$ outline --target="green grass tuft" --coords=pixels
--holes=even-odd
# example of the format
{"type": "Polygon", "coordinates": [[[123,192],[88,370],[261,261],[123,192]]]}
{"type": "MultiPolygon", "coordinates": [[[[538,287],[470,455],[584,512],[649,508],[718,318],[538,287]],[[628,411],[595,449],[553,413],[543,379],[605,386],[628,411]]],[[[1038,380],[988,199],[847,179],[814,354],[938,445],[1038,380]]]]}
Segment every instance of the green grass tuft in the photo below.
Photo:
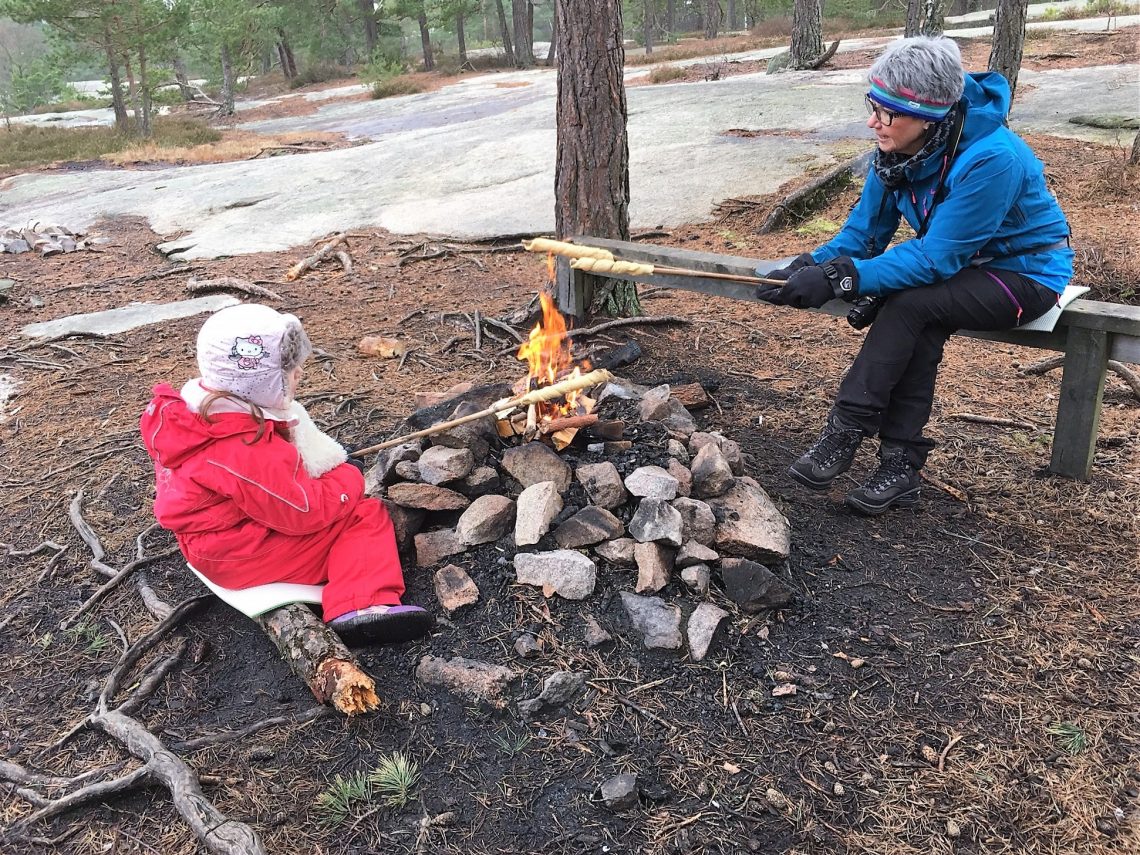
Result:
{"type": "Polygon", "coordinates": [[[375,793],[382,796],[386,805],[400,808],[407,803],[419,779],[419,768],[416,762],[400,752],[395,752],[390,756],[382,758],[377,766],[368,776],[368,782],[375,793]]]}
{"type": "Polygon", "coordinates": [[[1076,724],[1068,722],[1055,722],[1046,729],[1048,733],[1057,737],[1061,747],[1071,755],[1078,755],[1088,748],[1088,738],[1086,732],[1076,724]]]}

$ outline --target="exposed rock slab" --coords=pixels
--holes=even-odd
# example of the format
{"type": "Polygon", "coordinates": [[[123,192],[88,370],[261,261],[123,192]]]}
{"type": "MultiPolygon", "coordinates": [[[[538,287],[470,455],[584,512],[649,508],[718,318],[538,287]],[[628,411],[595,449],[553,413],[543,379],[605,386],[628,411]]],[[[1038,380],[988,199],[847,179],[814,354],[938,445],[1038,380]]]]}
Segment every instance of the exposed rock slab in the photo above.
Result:
{"type": "Polygon", "coordinates": [[[433,511],[463,510],[469,506],[470,501],[466,496],[444,487],[417,483],[398,483],[388,487],[387,497],[397,504],[407,507],[433,511]]]}
{"type": "Polygon", "coordinates": [[[449,564],[437,571],[432,578],[437,599],[442,607],[451,615],[463,607],[476,603],[479,599],[480,593],[476,584],[463,568],[453,564],[449,564]]]}
{"type": "Polygon", "coordinates": [[[649,542],[647,543],[637,543],[634,547],[634,554],[638,572],[638,577],[635,589],[638,594],[649,593],[655,593],[663,589],[668,584],[673,561],[672,551],[657,543],[649,542]]]}
{"type": "Polygon", "coordinates": [[[683,519],[680,512],[665,500],[648,498],[642,500],[628,526],[629,533],[640,542],[659,541],[679,548],[683,541],[683,519]]]}
{"type": "Polygon", "coordinates": [[[706,545],[713,543],[715,538],[716,518],[712,508],[707,502],[701,500],[682,497],[674,500],[671,504],[681,515],[682,521],[682,535],[684,540],[706,545]]]}
{"type": "Polygon", "coordinates": [[[666,470],[660,466],[640,466],[625,478],[624,484],[629,493],[637,497],[670,500],[677,496],[678,480],[666,470]]]}
{"type": "Polygon", "coordinates": [[[554,532],[554,539],[560,547],[567,549],[588,546],[621,537],[625,530],[623,522],[609,511],[591,504],[560,525],[554,532]]]}
{"type": "Polygon", "coordinates": [[[612,462],[605,461],[597,464],[585,464],[578,467],[575,474],[593,504],[611,510],[623,504],[629,496],[618,470],[612,462]]]}

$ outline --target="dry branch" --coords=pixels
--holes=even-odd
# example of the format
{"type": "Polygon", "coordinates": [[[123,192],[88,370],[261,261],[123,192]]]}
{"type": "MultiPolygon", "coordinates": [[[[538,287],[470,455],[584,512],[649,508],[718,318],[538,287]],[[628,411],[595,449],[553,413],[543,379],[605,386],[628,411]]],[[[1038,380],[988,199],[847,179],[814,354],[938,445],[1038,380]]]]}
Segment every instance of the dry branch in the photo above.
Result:
{"type": "Polygon", "coordinates": [[[867,152],[843,162],[817,179],[789,194],[775,206],[757,232],[759,234],[767,234],[778,228],[784,223],[790,209],[799,206],[805,206],[815,194],[829,190],[834,184],[846,182],[848,177],[865,168],[874,152],[867,152]]]}
{"type": "Polygon", "coordinates": [[[212,747],[232,741],[243,739],[267,729],[281,725],[300,725],[330,715],[332,711],[326,706],[315,706],[294,717],[280,716],[267,718],[240,729],[236,730],[212,734],[174,744],[171,748],[183,752],[196,751],[208,747],[212,747]]]}
{"type": "Polygon", "coordinates": [[[605,322],[594,326],[570,330],[567,334],[567,338],[573,338],[593,335],[612,328],[634,325],[651,324],[666,324],[671,323],[684,324],[691,323],[691,319],[675,316],[657,316],[655,317],[643,317],[621,318],[605,322]]]}
{"type": "Polygon", "coordinates": [[[337,235],[313,254],[303,259],[288,270],[285,276],[286,281],[294,281],[299,278],[307,271],[313,269],[326,259],[336,254],[341,249],[347,250],[348,246],[344,233],[337,235]]]}
{"type": "Polygon", "coordinates": [[[1005,418],[988,416],[964,412],[962,413],[953,413],[946,416],[949,419],[989,425],[1018,428],[1024,430],[1037,430],[1038,426],[1028,422],[1005,418]]]}
{"type": "Polygon", "coordinates": [[[258,622],[273,642],[293,672],[307,684],[318,701],[332,704],[338,711],[350,716],[368,712],[378,707],[380,702],[373,679],[362,669],[356,659],[333,631],[304,605],[292,604],[272,611],[258,618],[258,622]]]}
{"type": "MultiPolygon", "coordinates": [[[[1133,370],[1117,360],[1107,360],[1107,368],[1119,376],[1130,388],[1135,395],[1140,399],[1140,376],[1133,370]]],[[[1017,373],[1022,376],[1042,375],[1057,368],[1065,366],[1065,354],[1053,356],[1020,369],[1017,373]]]]}
{"type": "Polygon", "coordinates": [[[196,294],[227,290],[240,292],[252,296],[282,301],[282,296],[271,290],[237,277],[226,276],[208,280],[198,280],[195,276],[189,279],[186,288],[186,292],[196,294]]]}

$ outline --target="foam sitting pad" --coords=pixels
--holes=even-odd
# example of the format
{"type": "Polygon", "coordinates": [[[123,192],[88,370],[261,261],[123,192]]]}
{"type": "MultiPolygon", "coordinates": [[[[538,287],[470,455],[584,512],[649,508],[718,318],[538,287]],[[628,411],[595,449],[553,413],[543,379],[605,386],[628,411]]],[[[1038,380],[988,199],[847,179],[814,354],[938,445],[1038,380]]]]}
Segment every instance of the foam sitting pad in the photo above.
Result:
{"type": "Polygon", "coordinates": [[[296,603],[314,603],[319,604],[322,600],[323,585],[309,585],[293,583],[274,583],[243,589],[227,589],[213,583],[188,563],[188,568],[200,579],[205,586],[221,600],[250,618],[254,618],[285,605],[296,603]]]}

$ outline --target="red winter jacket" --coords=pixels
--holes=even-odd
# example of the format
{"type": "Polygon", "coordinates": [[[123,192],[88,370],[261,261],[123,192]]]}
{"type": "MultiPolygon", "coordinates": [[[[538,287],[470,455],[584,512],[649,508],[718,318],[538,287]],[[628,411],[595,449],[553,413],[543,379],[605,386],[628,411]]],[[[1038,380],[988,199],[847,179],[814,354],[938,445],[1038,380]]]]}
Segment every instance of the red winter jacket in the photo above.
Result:
{"type": "Polygon", "coordinates": [[[345,463],[316,479],[307,475],[296,447],[283,436],[281,423],[267,420],[263,436],[254,442],[258,425],[252,416],[236,412],[213,415],[211,424],[189,408],[175,389],[161,383],[141,418],[140,426],[145,446],[156,465],[155,517],[160,524],[174,533],[183,553],[200,572],[212,577],[213,563],[232,569],[235,560],[255,560],[259,555],[272,556],[276,568],[289,558],[281,553],[285,537],[318,535],[351,513],[363,496],[364,480],[357,468],[345,463]]]}

